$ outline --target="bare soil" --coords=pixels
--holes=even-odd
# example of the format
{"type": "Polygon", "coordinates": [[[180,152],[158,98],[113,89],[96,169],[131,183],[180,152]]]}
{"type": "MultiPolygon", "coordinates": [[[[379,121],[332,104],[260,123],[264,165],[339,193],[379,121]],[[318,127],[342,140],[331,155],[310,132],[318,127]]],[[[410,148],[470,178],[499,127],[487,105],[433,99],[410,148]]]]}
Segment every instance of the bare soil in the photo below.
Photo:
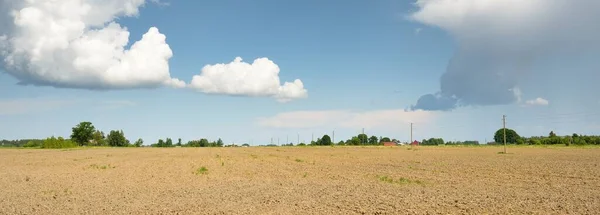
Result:
{"type": "Polygon", "coordinates": [[[503,149],[496,147],[421,147],[414,151],[406,147],[279,147],[275,148],[123,148],[56,150],[0,149],[0,214],[545,214],[600,214],[600,148],[509,148],[509,154],[497,154],[503,149]]]}

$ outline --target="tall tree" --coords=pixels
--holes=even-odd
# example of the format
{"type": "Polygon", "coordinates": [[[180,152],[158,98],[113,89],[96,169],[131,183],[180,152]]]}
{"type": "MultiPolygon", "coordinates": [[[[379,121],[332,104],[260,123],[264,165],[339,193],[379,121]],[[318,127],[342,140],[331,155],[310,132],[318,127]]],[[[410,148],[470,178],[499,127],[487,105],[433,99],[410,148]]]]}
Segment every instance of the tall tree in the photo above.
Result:
{"type": "MultiPolygon", "coordinates": [[[[518,139],[520,139],[520,137],[517,133],[516,131],[507,128],[506,131],[506,142],[510,144],[514,144],[517,143],[518,139]]],[[[505,143],[504,142],[504,129],[502,128],[498,130],[497,130],[494,136],[494,141],[499,144],[505,143]]]]}
{"type": "Polygon", "coordinates": [[[365,134],[360,134],[357,136],[360,142],[360,144],[367,144],[368,142],[368,136],[365,134]]]}
{"type": "Polygon", "coordinates": [[[557,136],[552,130],[549,134],[549,137],[552,138],[557,136]]]}
{"type": "Polygon", "coordinates": [[[80,123],[74,127],[72,129],[71,139],[76,143],[81,146],[90,144],[89,143],[91,139],[92,141],[95,130],[95,127],[93,126],[91,122],[82,122],[80,123]]]}
{"type": "Polygon", "coordinates": [[[391,142],[390,138],[386,137],[384,137],[380,139],[380,142],[391,142]]]}
{"type": "Polygon", "coordinates": [[[182,146],[182,142],[181,138],[178,138],[177,146],[182,146]]]}
{"type": "Polygon", "coordinates": [[[321,139],[321,145],[332,145],[331,139],[329,135],[325,134],[321,139]]]}
{"type": "Polygon", "coordinates": [[[378,144],[378,138],[375,136],[371,136],[369,139],[368,143],[374,145],[378,144]]]}
{"type": "Polygon", "coordinates": [[[97,130],[93,133],[93,136],[92,141],[93,145],[100,146],[105,146],[106,144],[105,137],[106,139],[104,132],[97,130]]]}
{"type": "Polygon", "coordinates": [[[135,147],[141,147],[143,144],[143,138],[142,140],[141,138],[137,140],[134,144],[135,147]]]}
{"type": "Polygon", "coordinates": [[[166,141],[166,147],[172,147],[173,145],[172,139],[171,138],[167,138],[166,141]]]}
{"type": "Polygon", "coordinates": [[[219,138],[216,143],[217,147],[222,147],[224,144],[221,138],[219,138]]]}
{"type": "Polygon", "coordinates": [[[115,130],[111,130],[108,135],[106,139],[107,142],[109,146],[116,147],[125,147],[129,145],[129,141],[125,138],[124,132],[121,130],[119,131],[115,130]]]}

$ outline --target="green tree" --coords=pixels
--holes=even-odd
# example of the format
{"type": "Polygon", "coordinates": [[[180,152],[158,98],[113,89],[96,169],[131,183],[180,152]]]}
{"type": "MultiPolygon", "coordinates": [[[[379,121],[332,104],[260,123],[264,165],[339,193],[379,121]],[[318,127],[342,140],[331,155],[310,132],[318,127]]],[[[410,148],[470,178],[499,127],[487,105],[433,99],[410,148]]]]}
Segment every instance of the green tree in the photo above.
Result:
{"type": "Polygon", "coordinates": [[[325,134],[321,139],[321,144],[319,145],[332,145],[332,143],[331,139],[329,135],[325,134]]]}
{"type": "Polygon", "coordinates": [[[219,147],[223,147],[224,144],[221,138],[219,138],[216,143],[216,146],[219,147]]]}
{"type": "Polygon", "coordinates": [[[369,144],[375,145],[379,143],[378,141],[380,140],[375,136],[371,136],[368,141],[369,144]]]}
{"type": "MultiPolygon", "coordinates": [[[[520,137],[517,133],[517,132],[511,129],[506,129],[506,142],[509,144],[513,144],[517,143],[518,139],[520,139],[520,137]]],[[[500,129],[496,131],[494,137],[494,141],[499,144],[505,143],[504,142],[504,129],[500,129]]]]}
{"type": "Polygon", "coordinates": [[[139,138],[134,144],[135,147],[141,147],[143,144],[143,139],[139,138]]]}
{"type": "Polygon", "coordinates": [[[359,142],[362,146],[362,144],[367,144],[368,142],[368,136],[365,134],[360,134],[357,136],[359,140],[359,142]]]}
{"type": "Polygon", "coordinates": [[[118,130],[111,130],[107,136],[106,141],[109,146],[116,147],[125,147],[129,145],[129,142],[126,138],[123,131],[122,130],[116,131],[118,130]]]}
{"type": "Polygon", "coordinates": [[[348,141],[348,145],[359,145],[361,144],[361,140],[357,137],[359,136],[355,136],[351,137],[348,141]]]}
{"type": "Polygon", "coordinates": [[[386,137],[382,137],[384,138],[381,138],[380,142],[391,142],[390,138],[386,137]]]}
{"type": "Polygon", "coordinates": [[[201,139],[200,140],[200,147],[209,147],[209,141],[207,139],[203,138],[201,139]]]}
{"type": "Polygon", "coordinates": [[[72,129],[71,139],[76,143],[81,146],[86,145],[93,139],[93,135],[95,131],[95,127],[93,126],[91,122],[82,122],[80,123],[74,127],[72,129]]]}
{"type": "Polygon", "coordinates": [[[552,138],[557,136],[552,130],[549,134],[549,137],[552,138]]]}
{"type": "Polygon", "coordinates": [[[92,141],[93,144],[91,145],[100,146],[105,146],[107,145],[105,139],[106,138],[104,132],[96,130],[93,134],[92,141]]]}
{"type": "Polygon", "coordinates": [[[173,145],[172,139],[170,138],[166,138],[166,144],[165,142],[166,147],[172,147],[173,145]]]}
{"type": "Polygon", "coordinates": [[[178,146],[182,146],[182,139],[180,138],[178,138],[178,141],[176,145],[178,146]]]}

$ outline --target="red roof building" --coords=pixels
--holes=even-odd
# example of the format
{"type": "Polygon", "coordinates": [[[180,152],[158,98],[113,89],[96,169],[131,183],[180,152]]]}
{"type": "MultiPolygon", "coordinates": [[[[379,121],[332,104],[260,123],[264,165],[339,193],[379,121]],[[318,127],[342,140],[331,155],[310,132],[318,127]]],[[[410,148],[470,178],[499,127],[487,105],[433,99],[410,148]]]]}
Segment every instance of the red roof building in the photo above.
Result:
{"type": "Polygon", "coordinates": [[[416,141],[413,141],[411,145],[419,145],[419,142],[415,140],[416,141]]]}

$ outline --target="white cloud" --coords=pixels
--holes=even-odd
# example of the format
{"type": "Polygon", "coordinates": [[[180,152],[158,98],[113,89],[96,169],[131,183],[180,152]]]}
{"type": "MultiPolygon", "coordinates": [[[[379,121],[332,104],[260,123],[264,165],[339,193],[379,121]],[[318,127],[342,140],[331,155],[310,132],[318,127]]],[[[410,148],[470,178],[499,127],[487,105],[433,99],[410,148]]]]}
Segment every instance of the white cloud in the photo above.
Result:
{"type": "Polygon", "coordinates": [[[164,35],[155,27],[150,28],[139,41],[134,42],[130,49],[124,49],[129,43],[130,32],[126,29],[113,21],[119,17],[126,16],[137,16],[140,8],[146,0],[107,0],[103,1],[87,0],[37,1],[31,0],[17,3],[9,1],[0,1],[0,8],[8,8],[12,13],[3,14],[3,19],[12,19],[12,26],[0,30],[0,49],[7,72],[26,84],[73,88],[105,89],[118,88],[143,88],[164,86],[181,87],[185,83],[170,77],[168,61],[173,55],[164,35]]]}
{"type": "Polygon", "coordinates": [[[549,105],[549,101],[543,98],[539,98],[538,96],[538,98],[531,100],[526,101],[526,105],[533,106],[545,106],[549,105]]]}
{"type": "Polygon", "coordinates": [[[516,94],[510,90],[521,86],[527,75],[558,76],[573,73],[584,73],[588,66],[581,65],[577,70],[565,70],[564,74],[533,73],[535,66],[551,58],[554,62],[557,56],[580,54],[597,55],[596,51],[600,48],[600,25],[596,24],[600,17],[600,1],[595,0],[427,0],[416,0],[415,6],[417,10],[409,15],[410,19],[429,26],[439,28],[449,33],[457,43],[457,48],[440,80],[440,91],[423,96],[417,103],[416,108],[430,110],[445,110],[467,105],[501,105],[519,102],[516,94]],[[454,105],[448,105],[447,101],[453,96],[457,98],[454,105]],[[441,95],[436,100],[433,95],[441,95]]]}
{"type": "Polygon", "coordinates": [[[326,127],[349,128],[356,129],[360,128],[371,129],[393,129],[398,127],[402,127],[409,123],[413,123],[426,124],[432,122],[437,116],[436,112],[426,111],[408,111],[400,109],[391,109],[389,110],[358,111],[342,110],[308,111],[300,111],[280,113],[275,116],[257,119],[257,124],[264,127],[277,128],[319,128],[326,127]]]}
{"type": "Polygon", "coordinates": [[[242,61],[242,58],[238,57],[234,61],[227,64],[223,64],[207,65],[202,68],[200,75],[195,75],[190,83],[189,87],[208,94],[220,94],[240,96],[273,97],[282,102],[287,102],[295,99],[306,98],[308,95],[301,80],[297,79],[292,82],[286,82],[281,86],[279,75],[280,70],[279,66],[267,58],[258,58],[251,64],[242,61]]]}

